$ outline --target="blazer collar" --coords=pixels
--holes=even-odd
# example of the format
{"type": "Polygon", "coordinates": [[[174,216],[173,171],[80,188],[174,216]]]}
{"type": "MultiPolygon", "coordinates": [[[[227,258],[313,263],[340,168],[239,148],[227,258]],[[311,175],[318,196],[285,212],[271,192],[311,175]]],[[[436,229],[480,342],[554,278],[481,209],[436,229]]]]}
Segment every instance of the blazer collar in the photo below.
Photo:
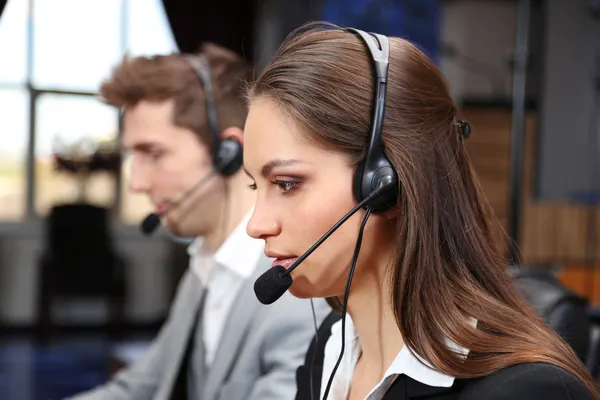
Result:
{"type": "MultiPolygon", "coordinates": [[[[386,390],[394,376],[406,375],[416,382],[420,382],[427,387],[438,387],[445,388],[453,386],[455,378],[436,370],[425,360],[404,345],[388,368],[382,381],[377,386],[377,390],[386,390]]],[[[346,315],[345,335],[347,344],[345,349],[343,358],[336,375],[341,375],[341,381],[334,380],[334,386],[341,390],[351,381],[356,361],[361,353],[359,340],[350,315],[346,315]]],[[[333,360],[337,359],[341,349],[342,319],[331,325],[331,336],[325,345],[324,351],[325,355],[324,369],[326,372],[325,376],[329,376],[333,367],[333,360]]],[[[470,351],[461,347],[446,338],[446,346],[464,357],[470,351]]],[[[470,322],[475,325],[476,321],[472,319],[470,322]]]]}

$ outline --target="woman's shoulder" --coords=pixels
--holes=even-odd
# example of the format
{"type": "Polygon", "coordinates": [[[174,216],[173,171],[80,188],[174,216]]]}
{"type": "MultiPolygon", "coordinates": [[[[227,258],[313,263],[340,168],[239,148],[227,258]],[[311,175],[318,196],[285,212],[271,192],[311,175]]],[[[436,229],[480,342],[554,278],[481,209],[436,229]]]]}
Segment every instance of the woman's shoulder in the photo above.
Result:
{"type": "Polygon", "coordinates": [[[594,400],[593,396],[584,384],[574,376],[558,366],[546,363],[524,363],[508,367],[482,378],[464,381],[464,386],[458,400],[472,400],[484,398],[491,400],[513,400],[517,399],[540,400],[569,400],[573,399],[584,400],[594,400]]]}

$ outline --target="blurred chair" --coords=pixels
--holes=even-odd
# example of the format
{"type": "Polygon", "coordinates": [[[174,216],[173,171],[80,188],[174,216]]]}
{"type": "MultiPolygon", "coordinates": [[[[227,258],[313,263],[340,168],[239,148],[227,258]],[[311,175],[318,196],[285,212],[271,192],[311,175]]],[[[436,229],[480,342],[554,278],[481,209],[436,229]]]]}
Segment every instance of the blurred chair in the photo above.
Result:
{"type": "Polygon", "coordinates": [[[517,289],[544,320],[553,329],[566,341],[584,362],[588,357],[590,346],[591,320],[588,313],[588,304],[587,300],[577,295],[562,285],[553,275],[550,269],[541,267],[509,266],[509,274],[513,277],[517,289]]]}
{"type": "Polygon", "coordinates": [[[124,309],[126,297],[125,270],[125,259],[117,253],[113,245],[110,230],[109,214],[107,209],[84,203],[56,205],[51,211],[46,221],[45,247],[39,261],[40,273],[40,285],[38,305],[38,332],[47,339],[55,326],[51,316],[53,301],[59,298],[104,298],[109,304],[109,329],[114,333],[123,325],[124,309]]]}

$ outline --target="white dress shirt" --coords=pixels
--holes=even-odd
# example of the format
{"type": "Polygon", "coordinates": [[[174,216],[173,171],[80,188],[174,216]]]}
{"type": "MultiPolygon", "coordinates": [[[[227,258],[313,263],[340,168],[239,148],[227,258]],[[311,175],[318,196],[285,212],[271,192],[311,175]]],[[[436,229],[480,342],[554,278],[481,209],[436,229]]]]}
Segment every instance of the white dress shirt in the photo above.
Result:
{"type": "MultiPolygon", "coordinates": [[[[426,367],[411,353],[407,347],[403,346],[379,383],[370,391],[364,400],[381,400],[398,375],[404,374],[417,381],[429,386],[440,387],[452,387],[455,378],[426,367]]],[[[354,370],[361,353],[361,347],[351,318],[347,313],[346,318],[346,333],[345,337],[346,343],[343,356],[332,383],[328,396],[328,400],[347,400],[350,391],[354,370]]],[[[321,387],[321,398],[323,398],[326,387],[341,350],[342,321],[341,319],[331,326],[331,335],[325,346],[324,360],[321,387]]],[[[455,351],[459,352],[466,356],[469,351],[447,340],[447,344],[455,351]]],[[[427,361],[423,361],[428,365],[427,361]]]]}
{"type": "Polygon", "coordinates": [[[248,214],[213,255],[204,246],[203,238],[198,238],[187,248],[190,256],[190,268],[208,290],[202,314],[203,320],[203,334],[206,365],[210,366],[214,359],[230,309],[244,281],[252,275],[259,259],[264,251],[264,241],[260,239],[254,239],[246,234],[246,225],[252,213],[248,214]]]}

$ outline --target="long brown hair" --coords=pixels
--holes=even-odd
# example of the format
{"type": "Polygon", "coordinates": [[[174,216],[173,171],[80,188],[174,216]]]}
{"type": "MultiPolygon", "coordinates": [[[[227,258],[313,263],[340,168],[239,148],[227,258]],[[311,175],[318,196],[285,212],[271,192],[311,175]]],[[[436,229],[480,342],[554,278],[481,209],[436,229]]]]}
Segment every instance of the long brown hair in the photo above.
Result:
{"type": "MultiPolygon", "coordinates": [[[[431,60],[408,41],[390,37],[391,50],[383,137],[386,153],[395,167],[401,182],[395,267],[390,272],[394,307],[398,326],[407,346],[445,374],[461,378],[481,377],[512,365],[528,362],[547,362],[562,368],[581,380],[599,400],[600,395],[591,377],[570,347],[540,319],[516,291],[507,273],[502,243],[497,240],[498,224],[484,196],[462,141],[456,118],[457,109],[450,95],[445,79],[431,60]],[[449,350],[446,338],[471,351],[466,361],[460,353],[449,350]],[[469,324],[469,317],[478,320],[476,328],[469,324]]],[[[373,73],[370,57],[364,44],[353,34],[327,23],[310,23],[294,31],[284,42],[270,63],[250,88],[248,97],[268,96],[305,129],[310,140],[346,154],[354,165],[362,160],[366,151],[373,104],[373,73]]]]}

